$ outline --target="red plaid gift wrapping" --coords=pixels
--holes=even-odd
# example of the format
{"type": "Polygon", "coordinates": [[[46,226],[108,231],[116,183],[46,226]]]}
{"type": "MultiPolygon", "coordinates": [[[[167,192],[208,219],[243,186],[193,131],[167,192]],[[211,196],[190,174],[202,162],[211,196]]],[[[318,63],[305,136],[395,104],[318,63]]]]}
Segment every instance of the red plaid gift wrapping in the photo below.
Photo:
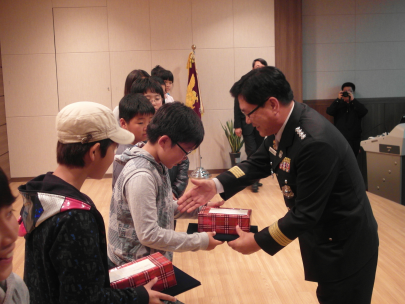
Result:
{"type": "Polygon", "coordinates": [[[110,277],[110,287],[117,289],[122,289],[130,287],[135,287],[147,284],[151,280],[156,277],[158,277],[157,283],[153,286],[153,290],[161,291],[170,287],[177,285],[172,263],[160,253],[158,252],[137,260],[112,269],[109,271],[110,277]]]}
{"type": "Polygon", "coordinates": [[[250,219],[252,211],[251,209],[220,208],[212,208],[203,206],[198,214],[198,232],[210,232],[215,231],[220,234],[237,234],[236,229],[237,224],[243,231],[248,232],[250,231],[250,219]]]}

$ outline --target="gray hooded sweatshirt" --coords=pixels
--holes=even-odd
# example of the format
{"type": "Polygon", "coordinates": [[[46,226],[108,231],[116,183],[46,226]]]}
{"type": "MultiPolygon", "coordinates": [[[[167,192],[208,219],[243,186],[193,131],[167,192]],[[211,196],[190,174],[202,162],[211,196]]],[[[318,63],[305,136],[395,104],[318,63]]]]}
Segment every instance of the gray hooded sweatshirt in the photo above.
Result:
{"type": "Polygon", "coordinates": [[[168,169],[162,164],[157,163],[153,157],[138,145],[124,151],[121,155],[117,155],[115,160],[125,165],[114,186],[110,207],[108,243],[108,255],[112,262],[117,266],[121,265],[154,253],[159,252],[172,261],[173,252],[195,251],[207,248],[209,241],[207,233],[198,233],[190,235],[184,232],[174,232],[174,220],[181,218],[197,218],[199,208],[192,213],[180,213],[177,209],[177,202],[173,200],[168,169]]]}

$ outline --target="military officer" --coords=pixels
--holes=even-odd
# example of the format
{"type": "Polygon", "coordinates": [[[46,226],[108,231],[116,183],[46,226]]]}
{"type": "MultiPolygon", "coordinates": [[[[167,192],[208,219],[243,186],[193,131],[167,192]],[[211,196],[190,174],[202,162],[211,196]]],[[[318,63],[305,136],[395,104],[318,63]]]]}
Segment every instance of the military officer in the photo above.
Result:
{"type": "Polygon", "coordinates": [[[317,295],[319,302],[323,304],[362,304],[370,303],[374,282],[378,256],[378,241],[377,225],[365,189],[364,183],[355,158],[348,143],[337,129],[323,117],[305,104],[294,102],[291,88],[282,72],[274,67],[266,67],[251,71],[234,84],[230,93],[239,99],[240,110],[246,115],[246,121],[256,127],[262,136],[267,136],[260,148],[248,159],[211,180],[194,180],[195,187],[188,191],[179,201],[179,209],[190,211],[205,203],[218,192],[225,201],[258,179],[264,178],[272,174],[276,174],[286,205],[286,215],[256,234],[239,231],[240,238],[227,244],[233,249],[244,254],[249,254],[262,250],[273,256],[298,237],[306,280],[318,282],[317,295]]]}

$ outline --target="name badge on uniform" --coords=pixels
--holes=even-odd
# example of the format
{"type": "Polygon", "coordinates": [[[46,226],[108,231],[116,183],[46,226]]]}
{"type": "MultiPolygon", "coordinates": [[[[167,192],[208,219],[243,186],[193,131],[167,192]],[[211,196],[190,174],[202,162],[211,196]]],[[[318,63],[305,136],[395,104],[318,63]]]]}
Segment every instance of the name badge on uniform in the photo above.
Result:
{"type": "Polygon", "coordinates": [[[269,151],[275,156],[276,156],[276,150],[275,150],[271,147],[269,147],[269,151]]]}
{"type": "Polygon", "coordinates": [[[286,157],[285,157],[279,165],[279,168],[284,171],[288,173],[290,171],[290,167],[291,159],[290,159],[286,157]]]}

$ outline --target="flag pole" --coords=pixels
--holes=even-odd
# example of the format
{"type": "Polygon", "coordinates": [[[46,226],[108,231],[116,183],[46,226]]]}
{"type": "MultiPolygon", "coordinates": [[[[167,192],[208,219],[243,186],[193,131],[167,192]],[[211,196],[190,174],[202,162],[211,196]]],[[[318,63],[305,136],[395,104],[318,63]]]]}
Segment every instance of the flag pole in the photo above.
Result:
{"type": "MultiPolygon", "coordinates": [[[[201,166],[201,160],[202,158],[200,152],[200,147],[198,147],[197,152],[197,168],[188,175],[192,178],[199,179],[207,179],[212,175],[201,166]]],[[[200,109],[199,107],[200,117],[200,119],[203,113],[202,109],[203,109],[200,92],[197,93],[200,99],[200,109]]],[[[191,47],[193,51],[193,55],[195,55],[195,51],[196,47],[194,44],[191,47]]],[[[197,72],[195,67],[196,78],[197,76],[197,72]]],[[[198,90],[199,91],[199,87],[198,90]]]]}

